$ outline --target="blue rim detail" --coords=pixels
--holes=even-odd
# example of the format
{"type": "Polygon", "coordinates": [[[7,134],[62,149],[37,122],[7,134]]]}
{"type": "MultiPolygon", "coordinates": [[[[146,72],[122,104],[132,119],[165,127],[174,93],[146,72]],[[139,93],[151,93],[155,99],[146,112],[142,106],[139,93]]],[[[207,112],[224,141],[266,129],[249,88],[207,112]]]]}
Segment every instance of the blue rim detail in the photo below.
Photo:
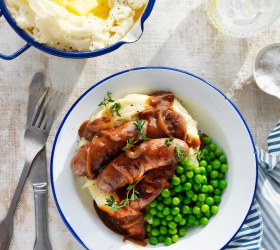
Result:
{"type": "MultiPolygon", "coordinates": [[[[56,56],[67,58],[82,59],[95,57],[109,53],[117,49],[123,45],[130,42],[120,41],[110,46],[98,50],[81,52],[68,52],[55,49],[39,43],[37,42],[30,36],[24,31],[18,27],[16,23],[10,14],[4,2],[4,0],[0,0],[0,10],[9,24],[14,29],[17,34],[29,44],[34,47],[46,53],[56,56]]],[[[147,19],[150,15],[153,9],[156,0],[149,0],[148,4],[140,20],[141,24],[142,34],[144,31],[144,24],[147,19]]]]}
{"type": "Polygon", "coordinates": [[[250,138],[254,152],[256,165],[256,174],[254,192],[250,206],[248,211],[243,221],[240,226],[236,232],[232,237],[221,249],[221,250],[225,249],[227,245],[231,242],[243,225],[251,209],[256,193],[257,184],[258,176],[258,163],[256,149],[254,141],[252,135],[248,126],[245,120],[240,112],[233,102],[226,97],[219,89],[207,81],[193,74],[186,71],[174,68],[169,67],[157,66],[150,66],[146,67],[140,67],[127,70],[116,73],[102,80],[95,84],[83,93],[79,98],[72,106],[67,113],[63,119],[61,124],[56,134],[54,142],[52,149],[50,165],[50,172],[51,186],[55,202],[61,217],[68,229],[73,235],[76,239],[85,249],[89,250],[75,232],[67,221],[63,213],[60,208],[56,195],[54,186],[53,173],[53,163],[56,144],[60,133],[63,126],[68,117],[72,111],[81,100],[91,91],[98,86],[110,79],[115,77],[132,71],[147,70],[166,70],[178,72],[191,76],[205,83],[211,87],[223,96],[231,105],[235,110],[241,119],[246,128],[250,138]]]}

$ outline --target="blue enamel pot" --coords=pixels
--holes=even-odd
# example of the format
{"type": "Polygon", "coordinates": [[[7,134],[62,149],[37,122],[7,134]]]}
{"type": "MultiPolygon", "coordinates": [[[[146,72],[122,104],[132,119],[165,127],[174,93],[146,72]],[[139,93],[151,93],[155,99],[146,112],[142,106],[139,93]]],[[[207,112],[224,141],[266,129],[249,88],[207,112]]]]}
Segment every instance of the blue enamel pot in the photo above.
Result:
{"type": "Polygon", "coordinates": [[[6,60],[11,60],[17,57],[27,50],[32,46],[44,52],[52,55],[66,58],[83,59],[95,57],[103,55],[111,52],[117,49],[124,44],[136,42],[141,36],[144,30],[144,24],[147,19],[151,13],[154,6],[156,0],[149,0],[148,4],[142,15],[140,19],[133,27],[121,40],[114,44],[110,46],[100,49],[92,51],[74,52],[69,52],[55,49],[47,46],[43,44],[37,42],[23,30],[17,26],[15,21],[10,14],[5,4],[4,0],[0,0],[0,17],[4,16],[6,20],[14,30],[20,37],[26,41],[26,44],[16,52],[10,55],[7,55],[0,53],[0,58],[6,60]]]}

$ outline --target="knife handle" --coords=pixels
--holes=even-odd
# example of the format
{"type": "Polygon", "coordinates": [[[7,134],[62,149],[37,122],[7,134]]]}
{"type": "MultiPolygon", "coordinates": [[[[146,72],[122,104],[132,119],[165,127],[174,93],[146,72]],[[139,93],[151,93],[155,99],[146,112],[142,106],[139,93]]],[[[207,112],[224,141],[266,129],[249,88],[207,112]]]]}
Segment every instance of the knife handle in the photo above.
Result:
{"type": "Polygon", "coordinates": [[[35,218],[36,224],[35,222],[36,232],[36,238],[34,246],[34,250],[52,250],[52,248],[49,237],[48,226],[47,205],[47,183],[40,183],[38,184],[33,184],[34,195],[35,207],[35,218]]]}

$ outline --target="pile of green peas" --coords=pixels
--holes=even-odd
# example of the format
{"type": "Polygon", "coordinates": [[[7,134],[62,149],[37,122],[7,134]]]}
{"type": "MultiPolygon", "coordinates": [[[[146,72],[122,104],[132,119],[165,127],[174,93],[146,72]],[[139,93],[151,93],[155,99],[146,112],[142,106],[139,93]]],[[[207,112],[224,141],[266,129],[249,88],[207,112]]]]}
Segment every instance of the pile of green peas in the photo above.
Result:
{"type": "Polygon", "coordinates": [[[219,210],[218,206],[221,202],[223,190],[227,187],[227,182],[225,179],[226,172],[228,171],[227,159],[222,150],[213,142],[211,138],[207,136],[203,136],[201,146],[197,158],[200,166],[195,166],[186,158],[178,164],[174,175],[170,182],[170,187],[163,189],[160,195],[148,205],[145,215],[145,219],[147,223],[146,230],[148,235],[148,239],[151,245],[156,245],[159,243],[163,243],[167,246],[177,242],[179,238],[184,237],[189,229],[199,225],[206,226],[212,216],[217,214],[219,210]]]}

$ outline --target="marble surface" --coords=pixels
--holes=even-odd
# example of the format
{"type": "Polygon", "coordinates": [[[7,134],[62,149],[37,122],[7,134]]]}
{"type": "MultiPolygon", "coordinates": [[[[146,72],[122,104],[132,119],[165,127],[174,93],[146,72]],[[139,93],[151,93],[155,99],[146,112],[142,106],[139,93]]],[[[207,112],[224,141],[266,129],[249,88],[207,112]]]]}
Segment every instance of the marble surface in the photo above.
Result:
{"type": "MultiPolygon", "coordinates": [[[[280,34],[279,23],[267,30],[253,37],[245,39],[237,39],[225,36],[214,28],[208,19],[206,12],[205,1],[177,0],[159,0],[156,4],[151,16],[146,23],[144,34],[140,40],[133,44],[124,46],[116,51],[101,57],[85,60],[75,60],[52,57],[32,48],[13,61],[0,61],[0,150],[1,154],[0,163],[0,218],[4,218],[24,163],[24,151],[23,138],[26,120],[29,85],[34,73],[39,70],[45,70],[47,75],[47,84],[61,90],[65,93],[64,103],[52,129],[48,143],[48,152],[49,156],[56,131],[63,117],[69,108],[80,95],[93,84],[107,76],[122,70],[140,66],[157,65],[175,67],[194,73],[209,81],[221,90],[235,103],[248,123],[257,146],[265,149],[268,132],[274,127],[280,117],[280,100],[264,93],[256,85],[252,77],[252,63],[258,50],[270,43],[279,41],[280,34]]],[[[14,233],[10,249],[14,250],[23,249],[32,249],[35,237],[33,192],[30,183],[27,182],[14,218],[14,233]]],[[[59,215],[53,200],[51,190],[49,190],[49,224],[51,241],[54,249],[65,250],[82,248],[67,230],[59,215]]],[[[2,16],[0,23],[0,51],[8,53],[13,52],[24,43],[9,26],[2,16]]]]}

